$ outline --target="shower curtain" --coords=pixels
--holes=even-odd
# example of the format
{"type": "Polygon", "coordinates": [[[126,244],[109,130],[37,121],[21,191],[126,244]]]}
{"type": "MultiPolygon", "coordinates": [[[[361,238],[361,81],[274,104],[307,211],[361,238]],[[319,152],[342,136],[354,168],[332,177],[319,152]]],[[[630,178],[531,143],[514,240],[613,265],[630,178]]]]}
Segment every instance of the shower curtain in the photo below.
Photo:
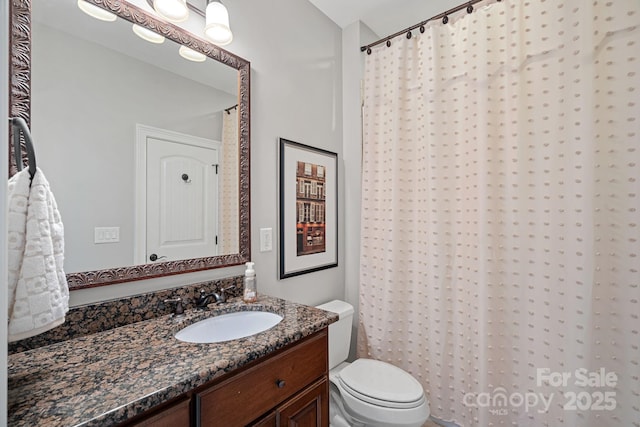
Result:
{"type": "Polygon", "coordinates": [[[220,243],[219,254],[231,254],[239,252],[239,208],[238,204],[239,196],[239,151],[238,128],[238,109],[232,107],[229,111],[223,110],[222,131],[222,151],[220,197],[220,243]]]}
{"type": "Polygon", "coordinates": [[[358,354],[396,364],[414,375],[424,386],[433,416],[467,426],[640,426],[640,3],[636,0],[507,0],[476,5],[474,13],[451,16],[448,24],[430,22],[423,31],[414,30],[411,38],[397,37],[365,57],[362,228],[358,354]]]}

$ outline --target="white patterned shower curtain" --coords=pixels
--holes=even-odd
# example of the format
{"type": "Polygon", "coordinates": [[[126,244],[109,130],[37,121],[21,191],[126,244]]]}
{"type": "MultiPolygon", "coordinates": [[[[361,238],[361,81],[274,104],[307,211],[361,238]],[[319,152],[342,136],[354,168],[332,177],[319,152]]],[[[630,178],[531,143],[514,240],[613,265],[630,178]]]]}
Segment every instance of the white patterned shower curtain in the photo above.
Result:
{"type": "Polygon", "coordinates": [[[220,195],[220,243],[219,254],[233,254],[239,252],[239,207],[238,203],[239,197],[239,153],[238,108],[231,107],[229,111],[223,110],[222,129],[222,153],[221,172],[220,195]]]}
{"type": "Polygon", "coordinates": [[[411,38],[397,37],[366,56],[365,75],[362,232],[358,355],[388,361],[412,373],[423,384],[434,416],[468,426],[640,426],[640,0],[507,0],[476,5],[475,12],[451,17],[448,25],[433,21],[411,38]]]}

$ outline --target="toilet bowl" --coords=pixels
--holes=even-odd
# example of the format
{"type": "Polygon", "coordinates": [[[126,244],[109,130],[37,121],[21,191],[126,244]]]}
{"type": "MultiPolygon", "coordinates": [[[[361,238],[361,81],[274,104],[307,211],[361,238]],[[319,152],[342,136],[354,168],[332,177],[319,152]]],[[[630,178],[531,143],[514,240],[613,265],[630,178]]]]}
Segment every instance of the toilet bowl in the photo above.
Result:
{"type": "Polygon", "coordinates": [[[353,312],[353,307],[346,302],[335,300],[316,307],[339,314],[340,319],[329,327],[330,427],[421,427],[429,417],[429,406],[422,387],[419,382],[404,370],[385,362],[362,358],[350,363],[346,362],[349,350],[353,312]]]}

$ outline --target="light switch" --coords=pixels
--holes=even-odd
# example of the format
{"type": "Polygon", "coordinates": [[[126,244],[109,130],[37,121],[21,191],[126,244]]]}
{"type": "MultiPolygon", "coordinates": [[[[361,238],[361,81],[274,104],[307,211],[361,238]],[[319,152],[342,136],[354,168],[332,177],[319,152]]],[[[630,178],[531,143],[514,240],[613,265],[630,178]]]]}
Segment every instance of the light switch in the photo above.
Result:
{"type": "Polygon", "coordinates": [[[119,242],[119,227],[94,227],[94,244],[110,243],[114,243],[119,242]]]}
{"type": "Polygon", "coordinates": [[[273,243],[272,228],[260,228],[260,252],[266,252],[271,251],[273,247],[273,243]]]}

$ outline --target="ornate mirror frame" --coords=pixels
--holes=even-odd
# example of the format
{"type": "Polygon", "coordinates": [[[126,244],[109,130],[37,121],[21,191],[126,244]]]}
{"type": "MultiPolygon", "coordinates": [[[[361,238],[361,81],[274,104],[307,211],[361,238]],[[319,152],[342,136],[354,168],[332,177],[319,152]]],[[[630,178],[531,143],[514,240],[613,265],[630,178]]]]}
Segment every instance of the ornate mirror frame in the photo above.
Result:
{"type": "MultiPolygon", "coordinates": [[[[250,62],[200,38],[179,27],[163,21],[139,8],[122,0],[86,0],[112,12],[121,18],[149,29],[218,61],[238,70],[239,92],[238,106],[239,128],[239,253],[217,256],[121,267],[67,274],[69,289],[73,290],[198,271],[242,264],[250,260],[250,62]]],[[[11,117],[21,117],[30,124],[31,90],[31,0],[10,0],[10,80],[9,109],[11,117]]],[[[13,156],[9,155],[9,167],[10,175],[16,174],[17,170],[13,156]]],[[[26,156],[24,148],[22,156],[26,156]]]]}

